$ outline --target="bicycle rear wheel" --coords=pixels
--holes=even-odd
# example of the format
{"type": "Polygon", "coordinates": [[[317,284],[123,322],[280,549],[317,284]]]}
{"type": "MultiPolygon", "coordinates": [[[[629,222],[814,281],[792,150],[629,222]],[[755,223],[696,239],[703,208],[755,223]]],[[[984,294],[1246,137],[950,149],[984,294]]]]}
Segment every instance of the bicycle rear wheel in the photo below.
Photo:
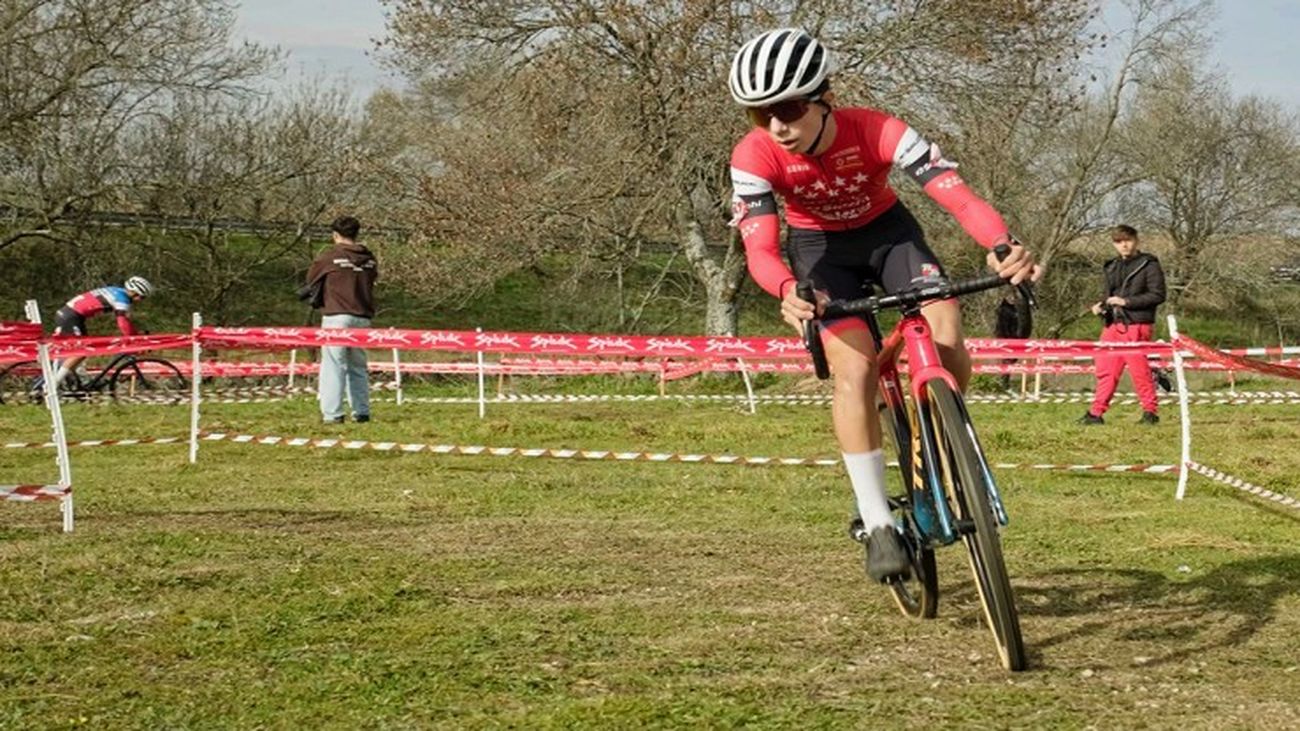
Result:
{"type": "Polygon", "coordinates": [[[903,496],[889,501],[903,525],[902,535],[912,566],[912,575],[907,581],[897,578],[889,581],[887,585],[900,611],[907,617],[930,619],[937,615],[939,591],[934,551],[920,536],[911,516],[911,502],[907,497],[917,486],[913,484],[916,476],[912,466],[920,464],[919,455],[914,452],[914,437],[917,433],[911,408],[906,415],[884,404],[881,409],[882,419],[890,426],[903,484],[903,496]]]}
{"type": "Polygon", "coordinates": [[[959,525],[963,525],[962,538],[965,542],[987,623],[993,633],[1003,667],[1012,671],[1023,670],[1027,664],[1014,596],[1003,557],[995,514],[989,497],[985,462],[975,440],[973,425],[958,395],[945,382],[933,381],[928,385],[930,414],[941,449],[939,451],[947,487],[959,525]]]}
{"type": "Polygon", "coordinates": [[[114,398],[119,399],[138,398],[149,401],[178,402],[188,398],[188,382],[173,363],[161,358],[139,358],[127,360],[114,371],[110,379],[110,391],[114,398]]]}

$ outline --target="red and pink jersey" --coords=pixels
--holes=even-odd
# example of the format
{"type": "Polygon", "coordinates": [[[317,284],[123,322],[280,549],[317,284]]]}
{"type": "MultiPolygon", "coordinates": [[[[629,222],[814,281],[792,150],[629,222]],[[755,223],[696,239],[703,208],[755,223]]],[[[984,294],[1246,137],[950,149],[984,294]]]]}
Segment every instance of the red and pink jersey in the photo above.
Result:
{"type": "Polygon", "coordinates": [[[868,224],[895,204],[898,197],[887,181],[891,168],[898,168],[918,182],[932,199],[948,210],[978,243],[988,248],[1009,237],[1007,226],[997,211],[973,193],[955,171],[956,165],[943,158],[937,145],[931,144],[904,122],[881,111],[865,108],[834,109],[836,134],[829,148],[818,156],[787,152],[762,127],[751,130],[734,148],[730,164],[733,184],[733,224],[739,226],[745,243],[750,271],[762,288],[781,298],[783,285],[793,281],[793,276],[780,255],[774,194],[784,201],[786,221],[793,228],[835,231],[851,230],[868,224]]]}
{"type": "Polygon", "coordinates": [[[130,295],[123,287],[113,286],[105,286],[82,293],[67,302],[66,306],[85,318],[89,318],[104,312],[112,311],[116,316],[117,326],[123,335],[132,335],[136,333],[130,318],[132,303],[130,295]]]}

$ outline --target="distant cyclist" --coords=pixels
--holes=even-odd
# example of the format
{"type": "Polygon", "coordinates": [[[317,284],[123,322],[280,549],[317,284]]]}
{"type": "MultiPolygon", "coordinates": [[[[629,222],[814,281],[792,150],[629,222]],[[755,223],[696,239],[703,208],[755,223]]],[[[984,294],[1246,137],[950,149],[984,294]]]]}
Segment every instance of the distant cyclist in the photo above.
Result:
{"type": "MultiPolygon", "coordinates": [[[[120,286],[106,286],[90,290],[74,297],[58,310],[55,317],[55,337],[79,337],[87,334],[86,321],[98,315],[111,312],[115,315],[118,329],[125,336],[135,335],[137,331],[131,318],[133,303],[153,294],[153,286],[142,276],[131,276],[120,286]]],[[[61,365],[56,375],[56,388],[81,363],[84,357],[67,358],[61,365]]]]}
{"type": "MultiPolygon", "coordinates": [[[[1012,252],[1001,262],[989,253],[988,265],[1015,284],[1038,277],[1033,255],[1010,236],[1002,216],[968,187],[939,149],[904,122],[875,108],[837,107],[828,79],[835,67],[831,53],[806,32],[792,27],[762,33],[744,45],[734,57],[728,82],[734,101],[746,108],[753,127],[732,152],[733,221],[742,235],[750,274],[762,288],[780,300],[783,318],[796,327],[815,316],[816,304],[798,296],[796,283],[811,279],[819,299],[858,299],[876,285],[888,293],[945,280],[945,273],[918,224],[887,182],[892,169],[916,183],[984,248],[1010,243],[1012,252]],[[784,206],[789,264],[782,260],[777,196],[784,206]]],[[[867,573],[877,581],[906,572],[909,564],[887,504],[880,424],[875,396],[877,381],[873,343],[864,320],[854,316],[828,321],[823,340],[834,380],[832,420],[862,521],[853,534],[867,545],[867,573]]],[[[958,303],[950,299],[922,307],[945,365],[964,388],[972,370],[965,350],[958,303]]]]}

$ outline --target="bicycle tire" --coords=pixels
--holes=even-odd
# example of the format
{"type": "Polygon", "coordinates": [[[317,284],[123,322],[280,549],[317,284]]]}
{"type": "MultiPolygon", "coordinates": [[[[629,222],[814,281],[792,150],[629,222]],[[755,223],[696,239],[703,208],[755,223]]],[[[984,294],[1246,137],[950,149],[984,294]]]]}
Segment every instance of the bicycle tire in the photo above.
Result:
{"type": "Polygon", "coordinates": [[[937,441],[944,448],[938,453],[949,463],[944,466],[946,484],[958,521],[968,521],[972,529],[963,532],[962,538],[966,545],[986,621],[994,637],[1002,665],[1009,671],[1020,671],[1026,667],[1025,650],[1012,588],[1002,552],[996,519],[985,480],[986,466],[975,440],[973,426],[959,397],[944,381],[933,381],[927,386],[937,441]]]}
{"type": "Polygon", "coordinates": [[[22,370],[36,365],[36,361],[23,361],[8,365],[0,369],[0,404],[7,403],[21,403],[25,400],[32,401],[31,394],[31,376],[21,374],[22,370]]]}
{"type": "Polygon", "coordinates": [[[123,399],[144,397],[150,400],[179,402],[188,398],[188,381],[174,364],[162,358],[133,358],[119,365],[112,374],[109,381],[109,391],[114,399],[123,399]]]}
{"type": "Polygon", "coordinates": [[[911,502],[908,497],[914,479],[913,464],[920,464],[913,447],[919,437],[910,406],[906,418],[887,405],[881,406],[882,415],[890,426],[902,478],[903,495],[890,501],[900,518],[903,526],[902,534],[912,567],[912,576],[907,580],[897,578],[889,581],[887,587],[901,612],[906,616],[919,619],[931,619],[937,616],[939,590],[934,549],[922,540],[911,517],[911,502]]]}

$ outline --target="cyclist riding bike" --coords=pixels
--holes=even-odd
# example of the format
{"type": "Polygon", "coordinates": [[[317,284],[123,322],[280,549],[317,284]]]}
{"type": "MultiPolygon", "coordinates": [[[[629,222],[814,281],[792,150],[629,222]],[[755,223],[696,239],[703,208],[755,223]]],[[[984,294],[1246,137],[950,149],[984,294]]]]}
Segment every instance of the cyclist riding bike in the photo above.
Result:
{"type": "MultiPolygon", "coordinates": [[[[972,192],[938,148],[904,122],[884,112],[864,107],[836,107],[829,80],[835,65],[830,51],[802,29],[785,28],[762,33],[742,46],[733,59],[729,80],[732,97],[746,109],[754,127],[735,147],[732,154],[733,224],[741,229],[750,275],[765,290],[780,300],[783,319],[799,330],[829,299],[855,299],[876,285],[888,293],[945,280],[944,268],[927,244],[920,226],[887,182],[891,167],[916,182],[985,249],[1009,243],[1012,251],[1001,262],[990,250],[988,266],[1014,284],[1038,279],[1042,271],[1031,253],[1011,236],[999,212],[972,192]],[[776,196],[784,201],[789,265],[781,258],[776,196]],[[796,284],[811,280],[817,303],[799,297],[796,284]]],[[[881,582],[909,571],[908,557],[896,531],[885,491],[885,464],[876,396],[877,379],[873,341],[865,322],[856,316],[827,320],[822,338],[834,380],[832,421],[859,510],[868,576],[881,582]]],[[[943,363],[965,389],[971,373],[956,300],[932,302],[921,310],[932,329],[943,363]]]]}
{"type": "MultiPolygon", "coordinates": [[[[153,294],[153,287],[144,277],[130,276],[122,286],[106,286],[90,290],[74,297],[58,310],[55,317],[55,337],[80,337],[87,333],[86,320],[109,311],[115,315],[117,327],[123,336],[130,336],[137,333],[131,318],[132,304],[153,294]]],[[[73,357],[60,364],[55,379],[56,389],[82,361],[85,357],[73,357]]]]}

